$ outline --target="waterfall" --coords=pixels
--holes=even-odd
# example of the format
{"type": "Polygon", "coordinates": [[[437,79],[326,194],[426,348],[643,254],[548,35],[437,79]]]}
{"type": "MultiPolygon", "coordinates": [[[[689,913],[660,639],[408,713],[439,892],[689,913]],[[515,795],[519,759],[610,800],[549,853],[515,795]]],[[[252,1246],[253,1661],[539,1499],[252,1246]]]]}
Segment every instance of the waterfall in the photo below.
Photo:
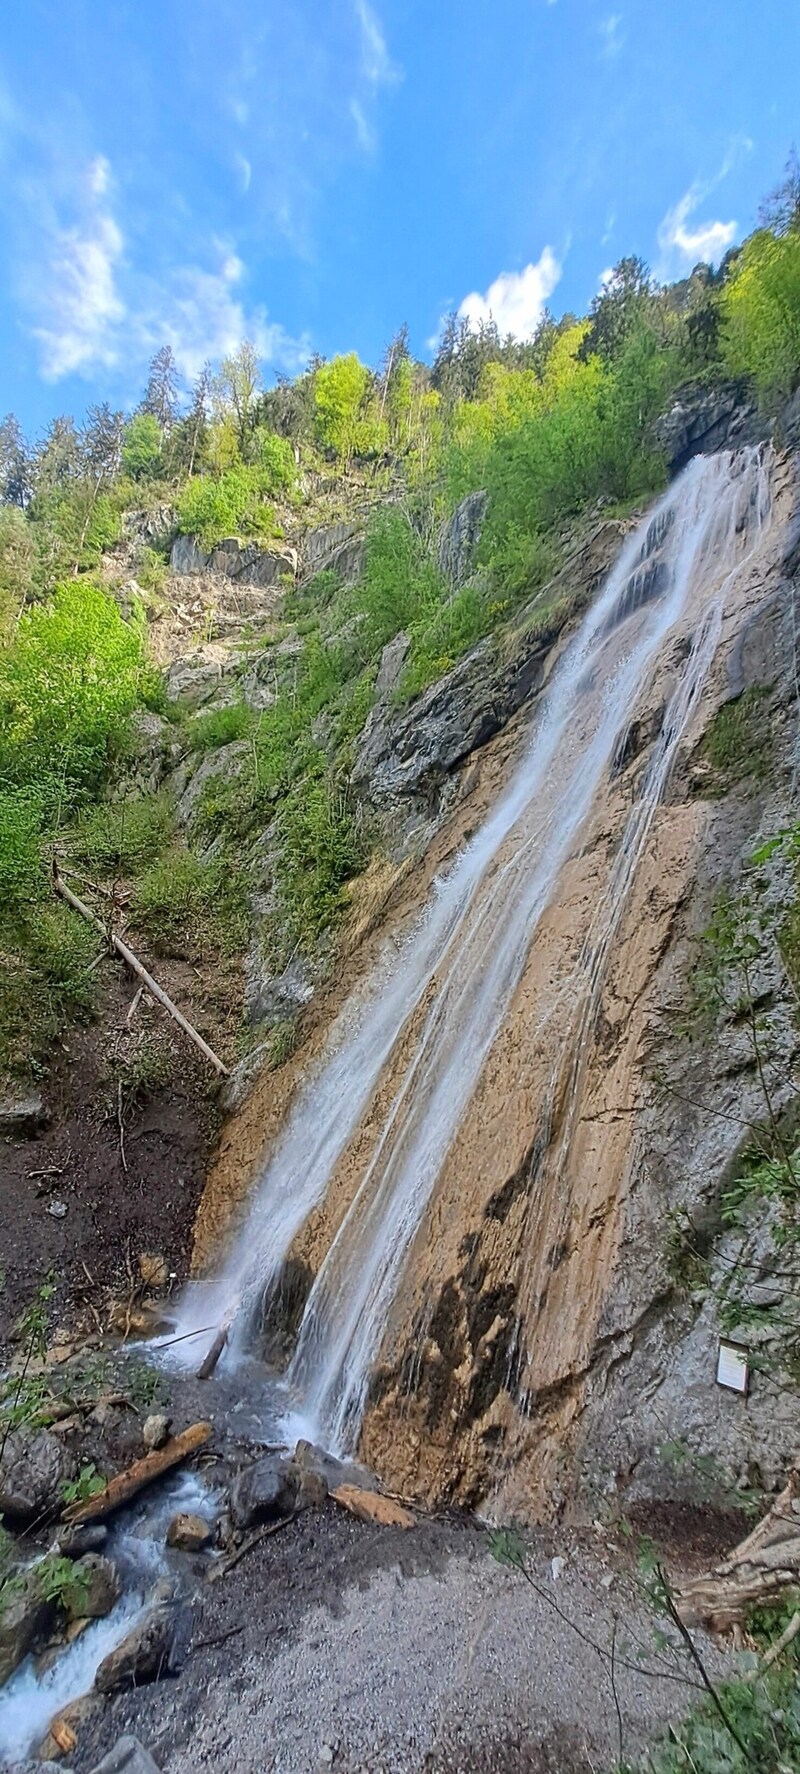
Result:
{"type": "MultiPolygon", "coordinates": [[[[301,1091],[255,1191],[249,1214],[211,1293],[186,1298],[176,1330],[182,1334],[223,1318],[233,1326],[228,1361],[247,1350],[260,1303],[276,1282],[293,1240],[367,1127],[358,1185],[334,1233],[307,1300],[285,1385],[315,1433],[341,1452],[355,1448],[370,1375],[410,1247],[520,979],[536,929],[577,841],[636,704],[677,622],[693,622],[691,642],[646,771],[568,991],[569,1009],[556,1039],[562,1056],[568,1042],[572,1069],[581,1067],[582,1036],[591,1020],[609,951],[681,739],[686,732],[716,651],[729,585],[751,560],[769,516],[769,451],[755,449],[693,460],[641,526],[628,538],[597,599],[562,654],[538,713],[522,759],[489,815],[435,890],[430,906],[407,941],[388,946],[365,989],[344,1007],[314,1074],[301,1091]]],[[[568,1151],[569,1124],[561,1135],[562,1155],[568,1151]]]]}

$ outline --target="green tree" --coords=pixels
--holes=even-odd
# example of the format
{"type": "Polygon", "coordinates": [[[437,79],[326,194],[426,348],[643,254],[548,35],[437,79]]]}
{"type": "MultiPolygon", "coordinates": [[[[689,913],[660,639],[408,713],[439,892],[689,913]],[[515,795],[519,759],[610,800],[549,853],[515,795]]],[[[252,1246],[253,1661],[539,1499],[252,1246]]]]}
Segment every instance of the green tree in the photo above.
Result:
{"type": "Polygon", "coordinates": [[[369,370],[362,364],[355,353],[335,357],[316,371],[314,386],[314,402],[317,433],[322,444],[337,454],[346,465],[356,446],[358,427],[371,379],[369,370]]]}
{"type": "Polygon", "coordinates": [[[763,400],[785,397],[792,392],[800,375],[800,228],[790,228],[780,236],[766,229],[757,231],[745,243],[720,297],[722,319],[721,344],[723,359],[731,372],[752,377],[763,400]]]}
{"type": "Polygon", "coordinates": [[[215,387],[219,416],[224,418],[229,412],[234,422],[240,454],[246,461],[250,440],[256,423],[256,409],[261,387],[260,361],[254,342],[245,339],[234,353],[223,359],[215,387]]]}
{"type": "Polygon", "coordinates": [[[124,430],[121,449],[121,464],[125,473],[135,480],[151,478],[157,473],[161,462],[162,442],[162,432],[160,424],[153,414],[143,411],[134,415],[128,422],[124,430]]]}

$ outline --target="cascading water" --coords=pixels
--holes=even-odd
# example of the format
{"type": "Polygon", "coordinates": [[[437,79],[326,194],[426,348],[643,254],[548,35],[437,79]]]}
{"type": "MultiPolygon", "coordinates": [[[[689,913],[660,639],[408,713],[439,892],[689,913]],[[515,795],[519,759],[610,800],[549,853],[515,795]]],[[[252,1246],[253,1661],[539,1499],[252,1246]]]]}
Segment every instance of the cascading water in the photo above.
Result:
{"type": "MultiPolygon", "coordinates": [[[[181,1336],[215,1320],[232,1324],[228,1361],[246,1350],[259,1305],[274,1285],[294,1239],[369,1122],[357,1188],[332,1238],[306,1304],[285,1386],[308,1427],[334,1447],[349,1452],[358,1438],[367,1387],[409,1249],[519,982],[536,929],[583,826],[631,713],[674,626],[691,612],[695,633],[570,988],[570,1009],[557,1045],[577,1068],[606,959],[670,771],[714,656],[728,587],[756,550],[770,511],[768,451],[751,450],[694,460],[623,549],[600,595],[561,657],[523,759],[490,815],[436,891],[432,906],[409,941],[386,952],[363,1000],[352,1001],[339,1018],[318,1071],[302,1091],[259,1185],[247,1221],[213,1290],[186,1300],[176,1329],[181,1336]]],[[[560,1151],[569,1150],[568,1117],[560,1151]]]]}

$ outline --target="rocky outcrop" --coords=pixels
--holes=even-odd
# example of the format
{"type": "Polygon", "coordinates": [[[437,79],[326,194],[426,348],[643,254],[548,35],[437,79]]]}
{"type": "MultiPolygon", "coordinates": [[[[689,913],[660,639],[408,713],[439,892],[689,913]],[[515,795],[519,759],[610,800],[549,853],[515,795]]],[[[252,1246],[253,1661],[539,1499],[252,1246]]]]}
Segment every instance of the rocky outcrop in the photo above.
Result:
{"type": "Polygon", "coordinates": [[[756,441],[764,432],[746,385],[740,381],[711,385],[692,383],[677,394],[668,412],[657,421],[654,430],[656,442],[665,452],[671,474],[677,474],[693,456],[756,441]]]}
{"type": "Polygon", "coordinates": [[[310,529],[304,536],[301,551],[301,576],[304,583],[324,571],[334,571],[344,585],[352,583],[360,576],[363,569],[365,542],[363,528],[357,522],[339,521],[310,529]]]}
{"type": "Polygon", "coordinates": [[[176,538],[171,551],[170,563],[172,572],[178,576],[212,574],[240,584],[261,588],[278,588],[286,578],[293,579],[297,569],[297,555],[293,549],[268,549],[255,542],[243,542],[236,538],[225,539],[208,552],[203,550],[195,537],[181,535],[176,538]]]}
{"type": "Polygon", "coordinates": [[[443,575],[455,589],[462,586],[473,570],[488,503],[488,493],[479,490],[468,495],[462,500],[442,529],[438,549],[438,564],[443,575]]]}
{"type": "Polygon", "coordinates": [[[0,1099],[0,1136],[8,1136],[18,1138],[30,1138],[41,1132],[47,1125],[50,1119],[50,1113],[41,1094],[37,1092],[27,1092],[23,1095],[15,1096],[6,1096],[0,1099]]]}

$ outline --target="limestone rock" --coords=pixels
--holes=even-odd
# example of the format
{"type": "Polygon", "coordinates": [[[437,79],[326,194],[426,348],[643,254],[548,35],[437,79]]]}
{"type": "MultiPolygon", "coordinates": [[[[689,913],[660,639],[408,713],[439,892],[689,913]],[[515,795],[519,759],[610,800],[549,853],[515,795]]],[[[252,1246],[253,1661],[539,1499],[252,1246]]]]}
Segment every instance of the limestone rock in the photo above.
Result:
{"type": "Polygon", "coordinates": [[[8,1096],[0,1099],[0,1136],[7,1135],[14,1137],[30,1137],[35,1135],[45,1127],[50,1119],[50,1111],[46,1108],[42,1095],[37,1092],[31,1092],[18,1096],[8,1096]]]}
{"type": "Polygon", "coordinates": [[[301,576],[304,581],[324,571],[335,571],[343,583],[348,584],[356,580],[363,569],[364,549],[364,536],[355,522],[343,521],[316,527],[308,531],[303,541],[301,553],[301,576]]]}
{"type": "Polygon", "coordinates": [[[198,1552],[208,1547],[213,1542],[214,1534],[213,1526],[201,1516],[189,1513],[178,1513],[170,1520],[165,1541],[169,1547],[188,1552],[198,1552]]]}
{"type": "Polygon", "coordinates": [[[106,1617],[114,1607],[121,1593],[121,1582],[116,1567],[110,1559],[96,1552],[88,1552],[75,1564],[74,1579],[66,1588],[63,1595],[64,1607],[70,1619],[94,1619],[106,1617]]]}
{"type": "Polygon", "coordinates": [[[10,1596],[0,1615],[0,1688],[34,1646],[47,1635],[55,1618],[56,1605],[42,1594],[33,1572],[21,1581],[21,1587],[10,1596]]]}
{"type": "Polygon", "coordinates": [[[147,1417],[143,1425],[142,1438],[145,1448],[149,1451],[154,1451],[164,1446],[169,1436],[171,1425],[171,1419],[166,1413],[154,1413],[147,1417]]]}
{"type": "Polygon", "coordinates": [[[176,513],[173,507],[167,503],[162,503],[151,509],[136,509],[126,512],[122,519],[122,531],[126,540],[140,547],[148,547],[159,551],[165,548],[175,534],[176,524],[176,513]]]}
{"type": "Polygon", "coordinates": [[[179,802],[177,810],[179,820],[184,824],[190,824],[202,795],[207,786],[215,781],[226,782],[237,776],[246,760],[252,760],[252,751],[248,741],[237,740],[208,752],[190,778],[179,802]]]}
{"type": "Polygon", "coordinates": [[[123,1640],[100,1664],[95,1677],[95,1690],[101,1694],[107,1694],[157,1680],[163,1675],[174,1672],[179,1668],[186,1635],[187,1611],[168,1604],[160,1604],[146,1614],[123,1640]]]}
{"type": "Polygon", "coordinates": [[[60,1504],[60,1486],[67,1472],[67,1458],[59,1440],[46,1429],[21,1429],[9,1432],[0,1461],[0,1513],[13,1521],[29,1522],[53,1512],[60,1504]]]}
{"type": "Polygon", "coordinates": [[[282,1518],[291,1514],[296,1506],[298,1487],[298,1475],[291,1462],[281,1455],[266,1455],[238,1474],[230,1490],[229,1507],[232,1523],[238,1529],[245,1529],[260,1523],[282,1518]]]}
{"type": "Polygon", "coordinates": [[[410,646],[410,637],[402,631],[383,647],[376,682],[376,697],[386,700],[396,688],[401,677],[410,646]]]}
{"type": "Polygon", "coordinates": [[[208,553],[203,551],[196,538],[182,535],[176,538],[171,551],[170,563],[173,573],[180,576],[210,573],[256,587],[276,587],[285,576],[294,576],[297,565],[297,555],[293,549],[266,549],[256,542],[240,542],[238,538],[225,538],[208,553]]]}
{"type": "Polygon", "coordinates": [[[100,1762],[91,1770],[91,1774],[160,1774],[158,1766],[140,1740],[132,1736],[123,1736],[100,1762]]]}

